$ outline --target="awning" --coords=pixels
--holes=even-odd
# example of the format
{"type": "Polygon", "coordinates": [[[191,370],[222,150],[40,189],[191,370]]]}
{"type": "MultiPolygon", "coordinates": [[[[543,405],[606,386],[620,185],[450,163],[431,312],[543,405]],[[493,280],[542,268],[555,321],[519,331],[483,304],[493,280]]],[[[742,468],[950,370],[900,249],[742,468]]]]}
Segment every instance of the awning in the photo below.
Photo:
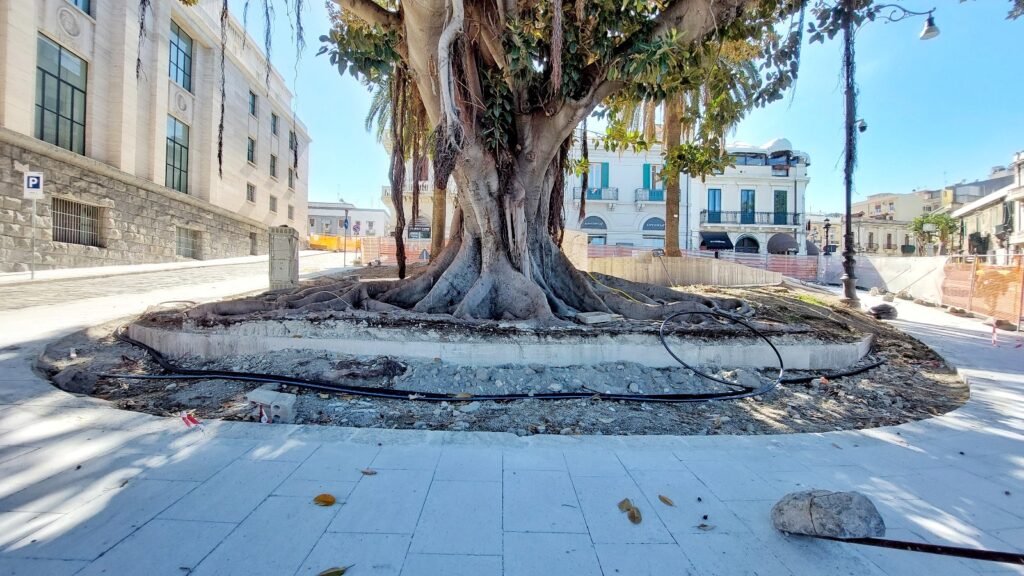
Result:
{"type": "Polygon", "coordinates": [[[700,232],[701,247],[710,250],[732,250],[734,246],[728,234],[724,232],[700,232]]]}

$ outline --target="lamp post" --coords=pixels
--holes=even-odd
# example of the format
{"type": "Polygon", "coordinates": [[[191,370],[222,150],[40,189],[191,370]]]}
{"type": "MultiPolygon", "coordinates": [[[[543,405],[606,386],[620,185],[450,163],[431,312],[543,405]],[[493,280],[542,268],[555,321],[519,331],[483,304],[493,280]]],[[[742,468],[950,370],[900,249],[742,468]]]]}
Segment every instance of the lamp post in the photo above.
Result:
{"type": "MultiPolygon", "coordinates": [[[[845,111],[845,144],[844,169],[845,213],[843,263],[844,272],[841,278],[844,290],[843,303],[852,306],[859,306],[860,302],[856,292],[856,288],[854,236],[852,226],[852,202],[853,174],[856,161],[856,144],[857,132],[866,132],[867,124],[862,120],[857,120],[856,109],[854,23],[853,16],[857,6],[857,0],[844,0],[841,26],[844,41],[843,64],[845,111]]],[[[927,16],[926,23],[919,36],[921,40],[928,40],[940,35],[933,16],[934,9],[924,12],[911,11],[894,4],[880,4],[869,8],[875,18],[880,18],[887,22],[895,22],[911,16],[927,16]]]]}
{"type": "Polygon", "coordinates": [[[830,255],[829,246],[829,233],[831,226],[830,219],[826,217],[824,220],[823,230],[824,228],[824,251],[826,256],[830,255]]]}

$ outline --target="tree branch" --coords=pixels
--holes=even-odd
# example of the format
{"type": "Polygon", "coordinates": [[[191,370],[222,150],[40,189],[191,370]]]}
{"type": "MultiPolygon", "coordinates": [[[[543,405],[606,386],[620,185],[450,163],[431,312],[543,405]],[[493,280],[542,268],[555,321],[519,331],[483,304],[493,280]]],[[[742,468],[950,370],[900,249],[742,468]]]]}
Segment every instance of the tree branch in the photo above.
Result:
{"type": "Polygon", "coordinates": [[[390,29],[397,29],[401,24],[401,19],[398,13],[389,11],[372,0],[334,0],[342,9],[354,15],[368,24],[375,25],[390,29]]]}

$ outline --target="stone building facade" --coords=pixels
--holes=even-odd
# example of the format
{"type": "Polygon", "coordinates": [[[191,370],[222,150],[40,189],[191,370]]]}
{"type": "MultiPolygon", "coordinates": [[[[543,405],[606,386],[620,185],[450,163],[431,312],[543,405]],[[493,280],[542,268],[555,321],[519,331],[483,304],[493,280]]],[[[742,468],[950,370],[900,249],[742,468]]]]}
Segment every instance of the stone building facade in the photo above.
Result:
{"type": "Polygon", "coordinates": [[[123,172],[97,161],[4,129],[0,129],[0,272],[28,271],[34,234],[36,269],[42,269],[164,262],[185,259],[209,259],[267,253],[267,227],[261,223],[203,201],[123,172]],[[22,174],[14,169],[16,163],[27,165],[45,174],[45,199],[37,201],[36,218],[32,219],[32,201],[22,198],[22,174]],[[70,217],[76,218],[76,225],[67,225],[70,217]]]}
{"type": "MultiPolygon", "coordinates": [[[[218,125],[220,118],[220,1],[204,0],[189,8],[177,0],[153,0],[147,12],[145,38],[139,43],[140,2],[112,0],[0,0],[0,128],[35,139],[39,150],[5,133],[3,142],[12,149],[0,159],[0,170],[13,170],[12,159],[27,152],[39,155],[40,165],[30,163],[29,169],[43,171],[48,184],[37,218],[51,218],[44,210],[58,210],[64,225],[45,241],[68,245],[83,239],[106,246],[66,247],[66,254],[107,250],[102,258],[39,262],[44,267],[146,262],[251,254],[249,228],[257,232],[256,250],[263,250],[267,226],[290,225],[306,237],[309,134],[292,112],[292,96],[279,72],[268,67],[259,46],[233,17],[228,19],[224,77],[226,95],[222,163],[218,161],[218,125]],[[145,200],[163,202],[140,214],[196,216],[194,231],[204,227],[206,234],[183,240],[163,235],[163,222],[108,221],[132,213],[119,208],[131,192],[146,191],[145,200]],[[145,253],[110,247],[124,238],[100,238],[87,227],[99,210],[107,224],[103,230],[115,234],[130,225],[155,235],[138,241],[149,246],[145,253]],[[82,182],[61,184],[68,172],[49,172],[52,162],[82,171],[82,182]],[[180,250],[183,245],[201,245],[203,250],[180,250]],[[70,161],[64,152],[79,156],[84,163],[70,161]],[[55,204],[51,192],[65,200],[55,204]]],[[[14,186],[5,178],[0,193],[10,203],[21,196],[20,174],[14,186]]],[[[3,259],[3,270],[15,270],[27,262],[3,259]]]]}

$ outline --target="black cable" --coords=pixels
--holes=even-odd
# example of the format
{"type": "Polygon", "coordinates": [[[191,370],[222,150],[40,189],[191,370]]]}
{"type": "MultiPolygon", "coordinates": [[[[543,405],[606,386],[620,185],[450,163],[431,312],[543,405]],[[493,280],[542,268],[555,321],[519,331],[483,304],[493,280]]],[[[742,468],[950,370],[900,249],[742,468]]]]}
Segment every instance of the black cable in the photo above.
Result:
{"type": "Polygon", "coordinates": [[[855,538],[847,539],[824,536],[810,536],[814,538],[850,543],[933,554],[958,557],[997,562],[1024,565],[1024,554],[1019,553],[1003,552],[914,542],[901,541],[878,538],[855,538]]]}
{"type": "MultiPolygon", "coordinates": [[[[128,336],[123,326],[114,332],[115,339],[145,350],[168,375],[104,373],[101,377],[132,379],[221,379],[275,383],[306,388],[315,390],[377,398],[434,402],[449,401],[467,402],[474,401],[508,401],[532,399],[546,400],[594,399],[662,403],[690,403],[739,399],[766,393],[777,387],[778,379],[761,388],[723,381],[739,390],[724,392],[637,395],[591,392],[574,392],[488,395],[471,395],[467,396],[444,393],[426,392],[343,385],[294,377],[268,374],[228,371],[188,369],[174,365],[157,350],[128,336]]],[[[741,323],[767,342],[776,353],[780,361],[780,377],[782,374],[781,355],[766,337],[750,325],[727,314],[718,312],[705,312],[741,323]]],[[[675,354],[670,352],[673,358],[688,367],[675,354]]],[[[665,320],[664,324],[679,314],[674,314],[665,320]]]]}

